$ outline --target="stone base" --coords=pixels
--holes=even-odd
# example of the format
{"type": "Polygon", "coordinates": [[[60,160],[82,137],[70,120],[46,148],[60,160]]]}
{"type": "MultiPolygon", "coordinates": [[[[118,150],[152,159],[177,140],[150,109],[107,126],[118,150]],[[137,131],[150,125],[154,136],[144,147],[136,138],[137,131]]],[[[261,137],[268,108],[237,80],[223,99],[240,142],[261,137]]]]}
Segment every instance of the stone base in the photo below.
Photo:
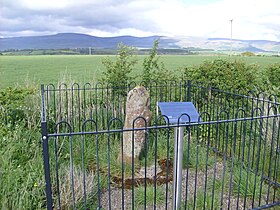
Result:
{"type": "MultiPolygon", "coordinates": [[[[124,153],[122,157],[122,153],[120,151],[118,157],[118,162],[121,163],[122,163],[122,158],[123,156],[123,160],[124,164],[132,165],[132,156],[129,156],[125,154],[124,153]]],[[[134,157],[134,165],[138,165],[139,163],[139,157],[134,157]]]]}

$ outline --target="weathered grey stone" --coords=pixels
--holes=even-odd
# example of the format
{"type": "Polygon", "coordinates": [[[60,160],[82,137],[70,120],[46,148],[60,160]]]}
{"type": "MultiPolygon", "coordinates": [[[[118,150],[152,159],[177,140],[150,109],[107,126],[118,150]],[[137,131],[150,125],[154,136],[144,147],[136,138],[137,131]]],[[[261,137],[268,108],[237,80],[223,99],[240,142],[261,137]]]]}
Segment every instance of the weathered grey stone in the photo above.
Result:
{"type": "MultiPolygon", "coordinates": [[[[150,125],[152,114],[150,110],[150,97],[148,91],[142,86],[136,86],[133,90],[129,91],[127,98],[126,105],[126,114],[125,118],[124,129],[138,128],[142,128],[150,125]],[[134,121],[137,117],[143,117],[138,119],[134,121]]],[[[140,153],[144,147],[145,141],[145,130],[140,130],[136,131],[127,131],[123,133],[123,160],[126,163],[132,163],[132,155],[137,163],[140,153]],[[134,140],[134,155],[132,152],[132,146],[134,140]]],[[[119,158],[120,162],[122,159],[122,155],[120,151],[119,158]]]]}

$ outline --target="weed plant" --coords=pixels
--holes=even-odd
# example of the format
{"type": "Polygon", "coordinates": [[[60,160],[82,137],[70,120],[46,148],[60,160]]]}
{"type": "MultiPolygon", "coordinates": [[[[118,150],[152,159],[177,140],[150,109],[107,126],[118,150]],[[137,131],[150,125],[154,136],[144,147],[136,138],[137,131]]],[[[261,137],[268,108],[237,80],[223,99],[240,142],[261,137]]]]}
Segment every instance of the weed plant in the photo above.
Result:
{"type": "Polygon", "coordinates": [[[147,186],[146,189],[144,187],[140,187],[135,189],[135,203],[138,208],[144,207],[142,206],[144,205],[149,206],[153,206],[155,203],[156,201],[156,205],[160,205],[164,203],[165,199],[165,191],[163,187],[161,186],[157,186],[156,191],[156,195],[155,193],[154,186],[147,186]],[[146,195],[145,193],[146,192],[146,195]]]}
{"type": "MultiPolygon", "coordinates": [[[[71,209],[74,201],[76,208],[80,209],[81,208],[96,208],[97,192],[97,180],[96,176],[93,171],[87,171],[74,165],[72,167],[66,166],[61,166],[59,170],[60,190],[59,204],[62,209],[71,209]],[[71,184],[73,180],[74,185],[71,184]],[[73,170],[73,175],[72,173],[73,170]]],[[[58,202],[57,198],[54,198],[54,202],[55,206],[58,206],[58,202]]]]}
{"type": "Polygon", "coordinates": [[[267,186],[264,183],[259,176],[247,170],[242,168],[243,167],[236,166],[233,170],[232,174],[233,180],[232,178],[233,186],[233,192],[234,194],[242,197],[253,198],[253,197],[258,198],[261,194],[261,196],[265,194],[267,190],[267,186]]]}
{"type": "Polygon", "coordinates": [[[213,153],[210,148],[208,148],[204,145],[203,144],[199,144],[195,139],[190,139],[189,142],[187,141],[184,142],[183,157],[183,167],[186,168],[196,168],[196,166],[198,170],[204,171],[206,167],[212,168],[214,165],[215,160],[213,154],[213,153]]]}
{"type": "MultiPolygon", "coordinates": [[[[187,204],[187,209],[218,209],[219,207],[219,202],[218,197],[217,195],[213,197],[211,194],[207,194],[207,192],[205,193],[204,191],[200,190],[199,192],[198,190],[195,200],[193,198],[188,201],[187,204]]],[[[183,208],[181,207],[181,209],[185,209],[183,208]]]]}

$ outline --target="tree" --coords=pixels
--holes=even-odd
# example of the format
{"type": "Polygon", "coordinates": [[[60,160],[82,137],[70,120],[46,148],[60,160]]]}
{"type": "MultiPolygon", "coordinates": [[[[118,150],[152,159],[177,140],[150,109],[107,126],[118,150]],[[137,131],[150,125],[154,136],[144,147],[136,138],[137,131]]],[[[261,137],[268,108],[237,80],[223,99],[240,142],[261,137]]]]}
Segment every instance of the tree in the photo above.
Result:
{"type": "Polygon", "coordinates": [[[280,97],[280,63],[275,63],[268,66],[265,71],[265,75],[267,79],[267,82],[264,82],[264,84],[269,93],[274,94],[278,97],[280,97]]]}
{"type": "Polygon", "coordinates": [[[108,57],[102,60],[102,64],[104,65],[106,69],[101,80],[103,82],[106,84],[112,84],[113,86],[126,85],[130,82],[132,78],[130,75],[137,61],[134,54],[133,55],[134,48],[127,46],[123,44],[119,44],[117,53],[116,60],[112,60],[108,57]]]}
{"type": "Polygon", "coordinates": [[[255,54],[253,52],[247,51],[240,54],[243,56],[255,56],[255,54]]]}
{"type": "Polygon", "coordinates": [[[154,43],[153,47],[150,52],[148,57],[145,57],[143,64],[143,71],[142,80],[146,83],[148,84],[151,80],[152,81],[160,82],[168,80],[172,80],[176,78],[174,74],[166,69],[163,62],[160,62],[158,54],[158,50],[159,40],[156,40],[154,43]]]}
{"type": "Polygon", "coordinates": [[[280,63],[276,63],[269,65],[266,69],[266,74],[270,83],[275,86],[278,87],[280,86],[280,63]]]}
{"type": "Polygon", "coordinates": [[[144,82],[148,82],[150,81],[152,76],[152,72],[154,69],[159,70],[160,66],[159,65],[159,57],[157,56],[157,52],[159,41],[160,40],[156,40],[154,43],[153,47],[149,53],[149,56],[147,57],[145,57],[143,64],[143,74],[142,79],[144,82]]]}

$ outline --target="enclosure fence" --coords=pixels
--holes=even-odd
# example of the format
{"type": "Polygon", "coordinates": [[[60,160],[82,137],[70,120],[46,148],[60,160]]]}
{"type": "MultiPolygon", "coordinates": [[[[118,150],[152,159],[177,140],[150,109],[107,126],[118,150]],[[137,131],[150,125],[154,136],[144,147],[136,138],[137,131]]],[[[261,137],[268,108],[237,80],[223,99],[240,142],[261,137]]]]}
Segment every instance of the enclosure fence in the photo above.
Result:
{"type": "MultiPolygon", "coordinates": [[[[234,94],[190,81],[176,81],[159,83],[153,82],[140,84],[148,90],[150,97],[151,123],[141,116],[134,119],[132,128],[124,128],[127,93],[138,84],[118,85],[86,84],[82,86],[76,83],[70,86],[63,84],[56,86],[52,85],[42,85],[42,134],[43,154],[46,185],[46,209],[253,209],[280,208],[280,105],[275,96],[267,96],[260,94],[239,92],[234,94]],[[190,121],[182,123],[179,118],[177,123],[173,124],[169,123],[169,116],[163,116],[158,108],[158,102],[188,102],[193,103],[200,115],[195,123],[190,121]],[[174,194],[174,183],[179,180],[174,180],[175,167],[177,163],[173,153],[179,149],[174,147],[174,141],[179,141],[176,132],[178,128],[182,128],[183,135],[182,180],[179,184],[183,192],[179,195],[174,194]],[[139,132],[143,135],[143,146],[140,156],[136,156],[134,149],[135,139],[139,132]],[[127,143],[126,132],[132,135],[131,159],[127,160],[123,153],[127,143]],[[174,207],[174,196],[179,196],[179,206],[174,207]],[[140,122],[144,125],[140,128],[135,125],[140,122]]],[[[191,118],[185,113],[181,117],[191,118]]]]}

